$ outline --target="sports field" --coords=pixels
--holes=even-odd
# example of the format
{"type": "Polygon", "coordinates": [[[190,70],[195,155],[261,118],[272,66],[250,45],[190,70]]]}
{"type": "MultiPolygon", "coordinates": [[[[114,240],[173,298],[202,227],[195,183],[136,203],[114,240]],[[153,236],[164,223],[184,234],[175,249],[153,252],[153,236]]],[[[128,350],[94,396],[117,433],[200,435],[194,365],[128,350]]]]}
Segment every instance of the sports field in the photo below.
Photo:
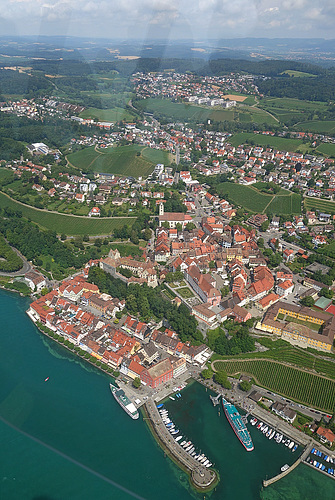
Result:
{"type": "Polygon", "coordinates": [[[45,210],[41,210],[21,204],[1,193],[0,194],[0,207],[9,207],[17,210],[21,210],[24,217],[28,218],[43,228],[55,231],[59,234],[64,233],[67,235],[82,235],[86,234],[93,235],[106,235],[111,234],[114,229],[122,227],[125,224],[132,225],[136,218],[98,218],[80,217],[71,215],[67,215],[49,212],[45,210]]]}
{"type": "Polygon", "coordinates": [[[216,371],[224,370],[230,375],[241,373],[247,374],[253,377],[258,384],[272,391],[307,405],[329,412],[333,412],[335,404],[335,381],[324,377],[288,366],[275,361],[261,360],[243,360],[223,361],[219,360],[212,363],[216,371]]]}
{"type": "Polygon", "coordinates": [[[251,186],[245,186],[226,182],[218,184],[217,191],[220,196],[224,198],[226,195],[232,203],[253,212],[262,213],[285,214],[301,214],[301,196],[295,193],[290,192],[282,190],[278,195],[271,195],[262,193],[251,186]]]}
{"type": "Polygon", "coordinates": [[[158,163],[162,163],[168,166],[171,162],[171,155],[167,152],[137,145],[128,145],[126,146],[111,147],[106,149],[96,149],[93,147],[86,148],[71,154],[67,158],[70,164],[80,169],[88,170],[101,173],[109,173],[127,176],[132,176],[137,177],[141,176],[146,177],[153,171],[154,166],[158,163]]]}

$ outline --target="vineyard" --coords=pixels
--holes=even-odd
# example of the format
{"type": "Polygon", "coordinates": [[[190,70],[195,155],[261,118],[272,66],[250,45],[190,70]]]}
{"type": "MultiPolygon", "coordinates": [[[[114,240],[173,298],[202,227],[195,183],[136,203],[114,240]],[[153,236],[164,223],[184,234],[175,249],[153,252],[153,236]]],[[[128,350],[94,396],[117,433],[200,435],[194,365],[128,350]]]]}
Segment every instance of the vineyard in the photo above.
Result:
{"type": "Polygon", "coordinates": [[[230,375],[241,373],[247,374],[253,377],[256,381],[260,385],[272,391],[307,405],[329,412],[333,412],[335,407],[335,381],[282,364],[274,361],[262,360],[237,360],[229,361],[217,360],[213,364],[216,371],[224,370],[230,375]]]}

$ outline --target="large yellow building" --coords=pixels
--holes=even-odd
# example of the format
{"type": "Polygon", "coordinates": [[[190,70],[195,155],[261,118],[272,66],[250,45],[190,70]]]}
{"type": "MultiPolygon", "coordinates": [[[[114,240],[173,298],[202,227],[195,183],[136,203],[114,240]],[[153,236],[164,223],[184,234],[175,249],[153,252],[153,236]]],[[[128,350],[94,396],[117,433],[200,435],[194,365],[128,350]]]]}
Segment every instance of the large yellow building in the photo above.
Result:
{"type": "Polygon", "coordinates": [[[319,350],[331,352],[335,334],[335,317],[320,311],[315,311],[307,307],[302,307],[282,302],[277,302],[268,309],[262,321],[257,324],[257,328],[263,331],[274,333],[283,339],[293,344],[304,348],[309,347],[319,350]],[[312,323],[321,327],[317,331],[298,321],[312,323]]]}

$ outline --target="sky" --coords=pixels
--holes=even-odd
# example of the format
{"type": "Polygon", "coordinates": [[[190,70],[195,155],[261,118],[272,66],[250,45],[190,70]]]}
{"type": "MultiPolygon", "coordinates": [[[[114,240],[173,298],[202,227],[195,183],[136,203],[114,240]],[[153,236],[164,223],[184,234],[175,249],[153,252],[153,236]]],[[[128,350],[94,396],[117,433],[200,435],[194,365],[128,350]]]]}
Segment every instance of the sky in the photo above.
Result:
{"type": "Polygon", "coordinates": [[[116,38],[130,38],[149,39],[153,38],[207,40],[221,38],[251,37],[290,38],[335,38],[335,0],[114,0],[0,0],[0,34],[5,35],[53,35],[116,38]]]}

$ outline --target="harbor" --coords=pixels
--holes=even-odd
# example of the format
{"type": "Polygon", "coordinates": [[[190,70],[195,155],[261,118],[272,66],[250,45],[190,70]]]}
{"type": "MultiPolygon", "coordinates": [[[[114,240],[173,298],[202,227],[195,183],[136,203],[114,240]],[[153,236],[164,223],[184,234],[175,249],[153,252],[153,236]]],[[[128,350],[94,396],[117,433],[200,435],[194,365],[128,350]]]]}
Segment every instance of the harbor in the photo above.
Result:
{"type": "Polygon", "coordinates": [[[156,405],[152,400],[148,400],[145,405],[146,418],[150,420],[150,424],[162,447],[174,461],[190,474],[191,480],[196,489],[205,490],[210,490],[218,483],[218,476],[215,470],[207,467],[203,465],[189,454],[182,446],[177,443],[164,424],[158,410],[156,405]]]}

